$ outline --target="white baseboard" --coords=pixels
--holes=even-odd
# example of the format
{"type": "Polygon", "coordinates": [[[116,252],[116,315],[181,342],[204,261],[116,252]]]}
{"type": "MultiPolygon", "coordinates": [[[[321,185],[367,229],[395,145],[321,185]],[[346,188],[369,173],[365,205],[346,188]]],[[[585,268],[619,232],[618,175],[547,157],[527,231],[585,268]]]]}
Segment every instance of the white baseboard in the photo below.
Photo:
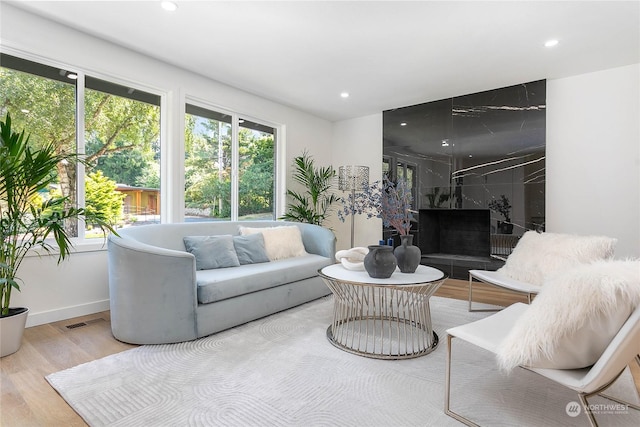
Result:
{"type": "Polygon", "coordinates": [[[72,318],[96,313],[109,310],[109,299],[92,302],[90,303],[47,311],[35,313],[30,312],[27,319],[26,327],[30,327],[68,319],[72,318]]]}

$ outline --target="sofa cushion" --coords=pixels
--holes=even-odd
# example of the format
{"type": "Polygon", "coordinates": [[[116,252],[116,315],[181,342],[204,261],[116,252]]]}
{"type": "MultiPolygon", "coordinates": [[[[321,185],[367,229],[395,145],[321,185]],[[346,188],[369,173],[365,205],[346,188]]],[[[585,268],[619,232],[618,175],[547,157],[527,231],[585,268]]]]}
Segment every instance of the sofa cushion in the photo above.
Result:
{"type": "Polygon", "coordinates": [[[234,246],[232,235],[220,235],[218,236],[187,236],[183,238],[184,243],[186,250],[194,255],[196,259],[196,270],[201,270],[214,269],[226,267],[238,267],[240,264],[234,246]]]}
{"type": "Polygon", "coordinates": [[[271,261],[306,255],[307,253],[304,246],[300,229],[296,226],[287,226],[267,227],[255,228],[240,226],[239,229],[241,235],[247,235],[259,233],[263,234],[267,255],[271,261]]]}
{"type": "Polygon", "coordinates": [[[270,261],[267,255],[265,247],[264,238],[261,233],[254,234],[243,236],[233,236],[233,242],[238,259],[241,265],[268,262],[270,261]]]}
{"type": "Polygon", "coordinates": [[[238,268],[229,269],[207,270],[198,271],[196,275],[198,302],[202,304],[210,303],[269,288],[317,276],[318,269],[331,264],[333,260],[317,255],[309,254],[303,256],[264,263],[244,265],[238,268]]]}
{"type": "Polygon", "coordinates": [[[519,281],[541,286],[546,279],[584,263],[589,263],[597,260],[608,259],[613,257],[617,239],[603,236],[586,236],[556,233],[539,233],[535,231],[527,231],[519,241],[503,267],[499,269],[498,273],[519,281]]]}
{"type": "Polygon", "coordinates": [[[507,371],[519,365],[537,368],[574,369],[588,367],[596,362],[632,312],[640,303],[640,261],[598,261],[590,264],[584,264],[546,281],[541,291],[527,310],[520,316],[507,336],[501,344],[497,353],[499,365],[507,371]]]}

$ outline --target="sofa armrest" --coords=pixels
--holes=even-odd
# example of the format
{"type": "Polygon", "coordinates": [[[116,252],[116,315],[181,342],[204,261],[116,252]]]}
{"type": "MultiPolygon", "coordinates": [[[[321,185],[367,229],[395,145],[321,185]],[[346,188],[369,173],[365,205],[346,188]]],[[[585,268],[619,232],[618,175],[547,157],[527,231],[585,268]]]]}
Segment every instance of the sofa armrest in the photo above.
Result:
{"type": "Polygon", "coordinates": [[[334,233],[332,230],[319,226],[311,224],[297,224],[301,230],[302,238],[305,249],[308,253],[315,254],[334,259],[336,244],[336,238],[334,233]]]}
{"type": "Polygon", "coordinates": [[[110,236],[108,240],[109,284],[112,334],[121,341],[137,344],[155,344],[185,341],[197,338],[196,312],[197,300],[195,269],[195,257],[190,253],[151,246],[132,239],[110,236]]]}

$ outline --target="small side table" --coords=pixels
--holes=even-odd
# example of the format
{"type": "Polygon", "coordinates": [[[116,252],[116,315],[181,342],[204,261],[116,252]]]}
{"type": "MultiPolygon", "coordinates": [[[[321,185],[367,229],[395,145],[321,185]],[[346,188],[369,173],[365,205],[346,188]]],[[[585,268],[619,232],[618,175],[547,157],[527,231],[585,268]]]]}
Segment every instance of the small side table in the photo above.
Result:
{"type": "Polygon", "coordinates": [[[429,353],[437,347],[439,338],[432,328],[429,299],[448,277],[443,272],[434,268],[420,265],[414,274],[401,273],[398,269],[389,279],[371,278],[366,271],[353,271],[345,269],[339,263],[319,269],[319,273],[334,295],[333,323],[327,328],[327,338],[334,346],[351,353],[367,357],[381,359],[402,359],[418,357],[429,353]]]}

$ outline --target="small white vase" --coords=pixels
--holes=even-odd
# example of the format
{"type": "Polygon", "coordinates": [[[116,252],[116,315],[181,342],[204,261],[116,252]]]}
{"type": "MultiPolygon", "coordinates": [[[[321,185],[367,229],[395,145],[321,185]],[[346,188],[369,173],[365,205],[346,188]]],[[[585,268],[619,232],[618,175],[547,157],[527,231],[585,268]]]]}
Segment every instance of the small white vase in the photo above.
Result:
{"type": "Polygon", "coordinates": [[[23,334],[29,310],[28,308],[10,308],[10,315],[0,318],[0,358],[14,353],[20,348],[23,334]],[[17,313],[15,314],[11,314],[11,310],[17,313]]]}

